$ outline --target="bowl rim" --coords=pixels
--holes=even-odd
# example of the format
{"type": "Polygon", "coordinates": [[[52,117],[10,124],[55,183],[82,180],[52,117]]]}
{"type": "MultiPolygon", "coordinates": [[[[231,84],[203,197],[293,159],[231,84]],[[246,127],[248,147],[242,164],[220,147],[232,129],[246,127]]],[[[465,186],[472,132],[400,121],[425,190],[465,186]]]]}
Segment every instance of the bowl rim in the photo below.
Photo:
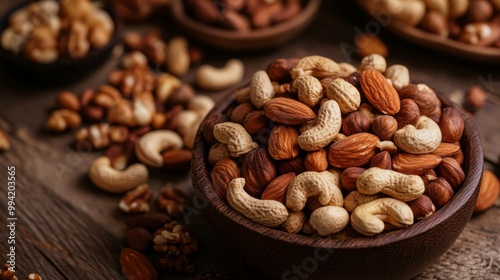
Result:
{"type": "Polygon", "coordinates": [[[320,238],[290,233],[261,225],[250,220],[234,210],[213,191],[213,187],[209,175],[206,157],[208,144],[204,141],[202,128],[208,117],[213,114],[222,112],[236,100],[232,91],[221,99],[207,116],[198,130],[193,149],[192,174],[193,185],[197,188],[212,207],[218,212],[233,222],[245,227],[251,231],[280,242],[323,249],[361,249],[379,247],[392,243],[400,242],[425,233],[437,225],[447,220],[462,208],[472,197],[480,185],[484,161],[483,152],[478,130],[474,123],[463,110],[438,91],[436,93],[445,107],[453,107],[459,111],[464,119],[464,133],[461,142],[469,143],[465,163],[466,178],[459,190],[455,193],[451,201],[440,209],[433,215],[406,228],[388,232],[369,237],[357,237],[345,239],[320,238]],[[474,146],[473,143],[480,143],[474,146]],[[208,192],[212,192],[210,196],[208,192]]]}
{"type": "Polygon", "coordinates": [[[187,28],[200,32],[215,38],[224,38],[232,41],[243,40],[252,40],[264,37],[270,37],[298,27],[314,15],[319,8],[322,0],[308,0],[302,11],[291,20],[287,20],[271,27],[260,29],[253,29],[247,32],[236,31],[214,27],[208,24],[203,23],[192,18],[185,13],[184,4],[183,0],[173,0],[170,6],[170,11],[173,18],[180,24],[187,28]]]}
{"type": "MultiPolygon", "coordinates": [[[[112,19],[114,24],[114,28],[112,36],[109,42],[105,46],[95,49],[91,49],[85,56],[78,58],[62,57],[51,63],[41,63],[27,58],[19,54],[13,53],[5,49],[0,44],[0,55],[12,62],[31,66],[40,70],[49,70],[75,65],[82,62],[93,59],[103,53],[113,48],[121,39],[123,31],[123,23],[112,8],[108,5],[105,4],[102,9],[107,12],[112,19]]],[[[33,2],[34,1],[27,0],[13,6],[4,13],[0,18],[0,35],[7,28],[10,17],[13,13],[33,2]]]]}

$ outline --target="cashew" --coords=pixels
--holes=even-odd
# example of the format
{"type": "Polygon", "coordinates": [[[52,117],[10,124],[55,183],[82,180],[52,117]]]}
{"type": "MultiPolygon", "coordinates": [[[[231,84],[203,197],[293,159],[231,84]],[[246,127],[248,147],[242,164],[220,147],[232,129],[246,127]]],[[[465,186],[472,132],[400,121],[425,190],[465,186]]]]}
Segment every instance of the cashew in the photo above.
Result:
{"type": "Polygon", "coordinates": [[[341,78],[345,78],[357,71],[356,67],[351,64],[343,62],[341,63],[339,63],[340,74],[339,74],[341,78]]]}
{"type": "Polygon", "coordinates": [[[184,75],[189,70],[190,62],[188,46],[187,40],[183,37],[174,37],[169,41],[169,45],[167,49],[166,59],[167,69],[173,74],[179,77],[184,75]]]}
{"type": "Polygon", "coordinates": [[[172,131],[166,130],[158,130],[149,132],[143,136],[137,141],[135,150],[137,158],[143,163],[151,167],[161,167],[163,164],[163,158],[161,152],[168,149],[180,149],[183,145],[183,141],[180,136],[176,133],[172,131]]]}
{"type": "Polygon", "coordinates": [[[385,227],[384,222],[388,223],[399,228],[403,228],[413,224],[414,218],[411,208],[405,203],[396,199],[390,198],[381,198],[361,205],[356,208],[351,215],[351,224],[354,229],[365,236],[372,236],[382,232],[385,227]]]}
{"type": "Polygon", "coordinates": [[[93,161],[89,170],[89,177],[94,184],[105,191],[116,193],[120,193],[125,192],[133,188],[142,183],[146,182],[148,178],[148,169],[143,164],[137,163],[130,166],[126,169],[122,171],[117,170],[111,167],[111,163],[109,158],[105,156],[101,156],[93,161]]]}
{"type": "Polygon", "coordinates": [[[345,228],[349,222],[349,214],[344,208],[337,206],[326,206],[316,209],[311,215],[309,221],[313,228],[317,230],[319,235],[324,236],[338,232],[345,228]]]}
{"type": "Polygon", "coordinates": [[[441,143],[442,137],[441,131],[437,123],[428,117],[423,115],[419,117],[415,126],[411,125],[407,125],[395,132],[394,137],[394,141],[397,147],[408,153],[415,154],[424,154],[433,152],[439,145],[441,143]]]}
{"type": "Polygon", "coordinates": [[[333,100],[328,100],[320,107],[316,121],[316,125],[300,134],[297,141],[301,148],[306,151],[314,151],[322,148],[329,144],[340,130],[342,120],[341,117],[341,112],[338,103],[333,100]]]}
{"type": "Polygon", "coordinates": [[[397,146],[393,143],[395,142],[390,141],[386,140],[388,141],[380,141],[376,146],[382,151],[395,152],[393,153],[397,152],[397,146]]]}
{"type": "Polygon", "coordinates": [[[318,196],[318,201],[323,205],[329,204],[335,188],[334,183],[338,180],[333,174],[328,171],[319,172],[307,171],[296,176],[290,183],[287,190],[286,203],[287,207],[294,211],[299,211],[303,209],[309,197],[318,196]]]}
{"type": "Polygon", "coordinates": [[[362,204],[378,199],[383,197],[383,195],[379,193],[372,195],[363,194],[358,191],[352,191],[345,197],[344,202],[344,208],[349,212],[353,212],[355,208],[362,204]]]}
{"type": "Polygon", "coordinates": [[[253,221],[268,227],[275,227],[286,221],[289,215],[285,206],[280,202],[272,200],[261,200],[253,197],[246,193],[244,189],[245,183],[245,178],[237,178],[232,180],[227,189],[227,199],[232,208],[241,214],[253,221]]]}
{"type": "Polygon", "coordinates": [[[394,88],[398,91],[403,87],[409,84],[410,83],[410,79],[409,72],[408,68],[402,65],[396,64],[387,68],[385,72],[384,71],[384,76],[391,81],[394,88]]]}
{"type": "Polygon", "coordinates": [[[65,109],[60,109],[51,113],[49,117],[46,122],[45,127],[48,130],[56,132],[60,132],[66,130],[66,129],[75,127],[80,125],[82,121],[80,115],[76,112],[71,110],[65,109]]]}
{"type": "Polygon", "coordinates": [[[359,91],[353,85],[341,78],[337,78],[329,84],[326,90],[326,95],[329,99],[334,100],[339,104],[340,110],[343,114],[347,114],[351,112],[355,111],[359,108],[361,101],[361,97],[359,91]]]}
{"type": "Polygon", "coordinates": [[[156,82],[156,96],[158,100],[162,103],[165,103],[173,92],[177,90],[182,84],[181,80],[180,80],[176,77],[170,74],[161,74],[157,77],[156,82]]]}
{"type": "Polygon", "coordinates": [[[287,232],[292,233],[297,233],[301,230],[303,225],[306,220],[306,217],[304,213],[305,212],[299,211],[295,212],[290,212],[288,218],[283,222],[282,226],[287,232]]]}
{"type": "Polygon", "coordinates": [[[257,108],[261,108],[266,102],[273,98],[275,94],[275,90],[273,85],[268,75],[265,71],[261,70],[254,73],[251,80],[250,87],[250,97],[252,102],[257,108]]]}
{"type": "Polygon", "coordinates": [[[187,109],[195,112],[199,115],[200,119],[204,119],[207,114],[212,110],[215,104],[215,103],[212,98],[209,97],[204,95],[196,95],[190,100],[187,106],[187,109]]]}
{"type": "Polygon", "coordinates": [[[229,158],[231,157],[230,152],[226,145],[221,143],[215,143],[210,149],[208,155],[208,160],[210,164],[215,164],[220,160],[224,158],[229,158]]]}
{"type": "Polygon", "coordinates": [[[212,90],[212,91],[224,89],[236,84],[242,80],[244,75],[244,65],[242,61],[238,59],[230,59],[223,68],[216,68],[210,65],[203,65],[198,68],[195,75],[196,84],[201,88],[205,90],[212,90]]]}
{"type": "Polygon", "coordinates": [[[151,123],[153,116],[156,111],[155,101],[153,97],[151,92],[144,91],[146,92],[139,92],[134,94],[133,103],[133,113],[135,120],[136,124],[140,126],[147,125],[151,123]]]}
{"type": "Polygon", "coordinates": [[[183,138],[184,144],[187,148],[192,148],[198,128],[202,120],[197,112],[189,110],[183,110],[178,114],[179,124],[177,129],[179,133],[183,138]]]}
{"type": "Polygon", "coordinates": [[[216,139],[220,142],[227,145],[230,152],[231,156],[238,157],[244,155],[253,150],[257,149],[260,146],[255,142],[253,140],[249,133],[246,131],[244,127],[239,124],[228,122],[223,122],[225,123],[220,123],[214,126],[213,134],[216,139]]]}
{"type": "Polygon", "coordinates": [[[293,90],[298,92],[298,100],[310,107],[313,107],[319,103],[323,97],[323,88],[320,81],[316,78],[312,76],[299,76],[293,81],[292,88],[293,90]]]}
{"type": "Polygon", "coordinates": [[[424,193],[425,189],[424,183],[420,176],[403,174],[395,171],[383,169],[375,167],[371,167],[360,175],[356,182],[357,188],[360,193],[371,195],[381,192],[402,201],[410,201],[418,198],[424,193]]]}
{"type": "Polygon", "coordinates": [[[338,64],[334,61],[328,58],[320,56],[315,55],[313,56],[308,56],[301,59],[299,61],[294,67],[291,72],[292,78],[295,79],[300,76],[308,75],[309,76],[313,76],[320,79],[332,76],[339,76],[340,72],[340,68],[338,64]]]}

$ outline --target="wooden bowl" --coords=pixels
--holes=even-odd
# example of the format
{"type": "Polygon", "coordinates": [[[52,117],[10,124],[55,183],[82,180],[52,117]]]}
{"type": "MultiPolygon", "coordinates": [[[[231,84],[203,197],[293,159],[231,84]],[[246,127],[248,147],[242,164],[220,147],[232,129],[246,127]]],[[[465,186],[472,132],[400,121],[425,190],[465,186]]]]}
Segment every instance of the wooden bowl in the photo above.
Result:
{"type": "MultiPolygon", "coordinates": [[[[422,46],[427,48],[432,49],[463,59],[476,62],[492,64],[500,62],[500,48],[480,46],[475,46],[455,40],[437,35],[407,24],[397,19],[392,18],[386,27],[389,31],[406,40],[414,44],[422,46]]],[[[359,6],[369,15],[369,11],[363,5],[361,0],[357,0],[359,6]]]]}
{"type": "MultiPolygon", "coordinates": [[[[11,67],[15,70],[15,74],[21,78],[31,80],[33,77],[39,81],[50,83],[59,81],[64,83],[66,79],[77,78],[102,64],[110,55],[115,46],[121,39],[123,24],[112,9],[104,6],[104,9],[111,17],[114,23],[114,29],[112,37],[109,43],[103,47],[90,50],[88,54],[81,58],[74,59],[67,57],[60,58],[52,63],[45,64],[34,61],[27,58],[21,54],[15,54],[7,50],[0,46],[0,58],[11,67]]],[[[7,27],[9,19],[12,13],[32,2],[28,1],[15,6],[6,13],[0,20],[0,33],[7,27]]]]}
{"type": "MultiPolygon", "coordinates": [[[[207,201],[206,205],[203,209],[205,216],[218,236],[232,249],[237,256],[258,270],[276,279],[307,279],[332,279],[398,279],[409,279],[419,274],[427,267],[435,263],[452,245],[466,226],[472,214],[478,194],[483,167],[483,156],[480,139],[474,123],[461,111],[465,119],[465,129],[461,142],[465,157],[464,168],[466,179],[462,186],[449,203],[428,218],[406,228],[381,234],[373,237],[364,237],[341,240],[311,237],[288,233],[259,225],[236,212],[217,195],[210,180],[207,158],[209,147],[204,141],[201,128],[198,132],[193,151],[193,165],[192,179],[195,187],[207,201]]],[[[210,114],[223,112],[235,99],[229,95],[210,114]]],[[[450,105],[449,100],[442,99],[444,105],[450,105]]]]}
{"type": "Polygon", "coordinates": [[[292,19],[267,28],[252,30],[248,32],[244,32],[234,31],[216,27],[200,22],[186,14],[183,0],[174,0],[171,4],[171,15],[175,24],[186,33],[195,39],[204,43],[220,49],[235,51],[256,51],[274,48],[284,44],[296,37],[306,28],[313,19],[319,8],[322,0],[307,0],[305,5],[301,13],[292,19]]]}

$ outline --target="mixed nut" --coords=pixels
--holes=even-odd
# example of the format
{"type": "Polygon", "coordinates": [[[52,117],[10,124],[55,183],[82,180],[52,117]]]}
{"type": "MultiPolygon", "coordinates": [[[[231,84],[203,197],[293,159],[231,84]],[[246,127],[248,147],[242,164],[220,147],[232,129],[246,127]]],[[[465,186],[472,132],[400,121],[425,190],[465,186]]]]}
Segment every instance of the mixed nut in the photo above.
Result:
{"type": "Polygon", "coordinates": [[[190,15],[199,21],[214,26],[232,30],[244,32],[254,29],[260,29],[269,27],[291,19],[300,13],[303,8],[303,0],[223,0],[219,1],[203,0],[184,0],[185,5],[190,15]]]}
{"type": "Polygon", "coordinates": [[[378,12],[388,12],[395,18],[406,24],[417,27],[430,33],[447,38],[453,39],[469,45],[479,46],[500,47],[500,18],[498,13],[500,10],[500,2],[492,0],[413,0],[409,1],[395,0],[389,0],[375,1],[365,0],[361,2],[368,10],[378,12]]]}
{"type": "Polygon", "coordinates": [[[224,113],[210,115],[203,124],[204,138],[211,147],[207,158],[212,167],[210,176],[215,192],[239,213],[260,224],[294,233],[311,234],[317,232],[320,236],[337,235],[354,230],[361,235],[370,236],[394,229],[403,228],[428,217],[448,203],[465,180],[465,174],[462,168],[464,157],[460,142],[464,129],[464,120],[460,112],[453,107],[444,106],[431,88],[424,84],[411,84],[409,70],[403,65],[388,66],[381,55],[374,54],[363,58],[358,68],[346,63],[338,63],[323,56],[310,56],[299,59],[279,59],[270,64],[265,71],[255,71],[249,86],[237,93],[236,100],[224,113]]]}
{"type": "Polygon", "coordinates": [[[21,54],[31,60],[41,63],[51,63],[63,57],[76,58],[81,58],[88,54],[92,49],[98,49],[104,47],[110,42],[115,28],[113,20],[107,12],[89,0],[56,1],[52,0],[45,0],[31,3],[13,13],[8,20],[8,27],[1,32],[1,44],[4,49],[17,54],[21,54]]]}

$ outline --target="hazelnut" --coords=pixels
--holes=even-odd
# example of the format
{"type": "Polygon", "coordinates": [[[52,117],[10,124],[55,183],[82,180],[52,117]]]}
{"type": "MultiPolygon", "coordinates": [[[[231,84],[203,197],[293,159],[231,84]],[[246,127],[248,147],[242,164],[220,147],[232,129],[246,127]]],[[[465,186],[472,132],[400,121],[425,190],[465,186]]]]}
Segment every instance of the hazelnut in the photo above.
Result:
{"type": "Polygon", "coordinates": [[[398,126],[396,127],[399,129],[409,124],[414,125],[415,125],[417,121],[420,116],[420,111],[418,105],[411,99],[403,99],[400,104],[401,104],[400,110],[394,117],[397,121],[398,126]]]}
{"type": "Polygon", "coordinates": [[[465,100],[465,105],[466,109],[472,112],[476,112],[477,111],[482,107],[483,107],[487,100],[488,96],[485,90],[478,86],[471,86],[467,92],[465,100]]]}
{"type": "Polygon", "coordinates": [[[390,153],[387,151],[381,151],[372,158],[371,162],[370,167],[378,167],[378,168],[391,170],[392,168],[392,161],[390,153]]]}
{"type": "Polygon", "coordinates": [[[341,177],[342,188],[345,190],[350,191],[356,191],[357,189],[356,182],[359,176],[366,170],[365,168],[357,167],[348,167],[342,172],[341,177]]]}
{"type": "Polygon", "coordinates": [[[440,119],[438,124],[440,128],[442,136],[442,141],[448,143],[452,143],[460,141],[464,130],[464,120],[462,116],[455,108],[451,107],[444,108],[440,119]]]}
{"type": "Polygon", "coordinates": [[[455,159],[451,158],[444,158],[441,162],[436,168],[436,172],[439,176],[444,178],[450,185],[455,190],[459,188],[465,179],[465,174],[459,163],[455,159]]]}
{"type": "Polygon", "coordinates": [[[408,205],[411,209],[413,213],[415,221],[416,220],[422,220],[429,217],[430,216],[436,211],[436,208],[431,199],[426,195],[422,195],[417,199],[406,203],[408,204],[408,205]]]}
{"type": "Polygon", "coordinates": [[[438,210],[439,209],[449,202],[453,196],[454,192],[452,188],[448,182],[444,178],[440,177],[428,184],[426,187],[424,194],[428,196],[432,201],[438,210]]]}
{"type": "Polygon", "coordinates": [[[438,11],[430,10],[430,11],[426,13],[420,24],[420,27],[425,30],[432,33],[439,35],[443,37],[447,37],[449,32],[448,29],[448,25],[445,16],[439,12],[438,11]]]}
{"type": "Polygon", "coordinates": [[[395,118],[391,116],[385,115],[380,115],[382,116],[378,116],[373,120],[372,127],[373,133],[377,136],[382,140],[391,140],[398,127],[398,124],[395,118]]]}
{"type": "Polygon", "coordinates": [[[470,1],[468,10],[465,16],[466,20],[469,22],[482,22],[487,21],[492,17],[494,10],[493,6],[491,2],[487,0],[473,0],[475,1],[470,1]]]}
{"type": "Polygon", "coordinates": [[[342,130],[344,134],[348,136],[354,134],[358,133],[367,132],[370,130],[371,124],[370,120],[362,113],[358,111],[356,111],[347,115],[342,122],[342,130]]]}

